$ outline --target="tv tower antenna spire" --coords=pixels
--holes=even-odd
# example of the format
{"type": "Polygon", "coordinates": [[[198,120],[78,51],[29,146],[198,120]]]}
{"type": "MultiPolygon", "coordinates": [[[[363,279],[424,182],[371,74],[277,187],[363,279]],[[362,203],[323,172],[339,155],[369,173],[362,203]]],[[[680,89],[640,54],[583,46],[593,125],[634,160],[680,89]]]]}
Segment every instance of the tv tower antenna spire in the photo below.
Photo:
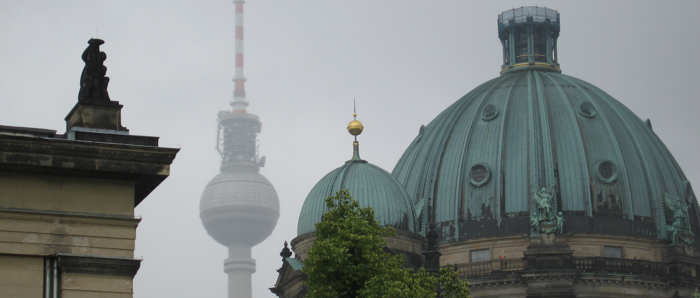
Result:
{"type": "Polygon", "coordinates": [[[245,87],[246,78],[244,74],[244,25],[244,6],[245,0],[234,0],[235,10],[235,73],[233,80],[235,85],[233,99],[231,103],[234,112],[245,112],[247,105],[245,87]]]}

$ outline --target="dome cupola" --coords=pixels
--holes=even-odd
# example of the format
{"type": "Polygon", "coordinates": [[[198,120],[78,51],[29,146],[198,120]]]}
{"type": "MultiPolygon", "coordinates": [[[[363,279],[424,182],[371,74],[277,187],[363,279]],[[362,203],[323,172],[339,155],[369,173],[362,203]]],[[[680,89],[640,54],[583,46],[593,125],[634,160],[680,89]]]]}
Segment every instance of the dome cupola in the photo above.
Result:
{"type": "Polygon", "coordinates": [[[347,189],[352,197],[359,201],[360,207],[372,207],[377,221],[383,226],[391,226],[400,231],[415,232],[415,213],[408,194],[402,185],[388,172],[360,158],[357,137],[362,131],[364,127],[360,121],[354,120],[348,125],[348,131],[356,137],[353,146],[353,157],[342,166],[325,175],[312,189],[306,198],[299,217],[297,235],[301,235],[314,232],[316,223],[320,222],[327,209],[325,199],[332,196],[341,189],[347,189]]]}

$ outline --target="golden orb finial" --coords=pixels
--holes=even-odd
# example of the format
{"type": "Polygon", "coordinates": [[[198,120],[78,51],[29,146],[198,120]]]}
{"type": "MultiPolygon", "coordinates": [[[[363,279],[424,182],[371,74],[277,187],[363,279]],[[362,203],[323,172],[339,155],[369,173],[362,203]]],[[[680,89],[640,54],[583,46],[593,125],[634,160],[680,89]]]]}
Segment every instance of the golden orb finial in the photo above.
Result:
{"type": "Polygon", "coordinates": [[[356,111],[355,100],[353,100],[353,107],[354,111],[353,112],[353,116],[354,120],[350,122],[347,128],[350,134],[356,137],[361,134],[364,128],[361,122],[357,120],[356,119],[357,115],[356,111]]]}
{"type": "Polygon", "coordinates": [[[357,120],[354,120],[349,123],[347,128],[350,134],[354,136],[360,135],[362,132],[364,128],[361,122],[357,120]]]}

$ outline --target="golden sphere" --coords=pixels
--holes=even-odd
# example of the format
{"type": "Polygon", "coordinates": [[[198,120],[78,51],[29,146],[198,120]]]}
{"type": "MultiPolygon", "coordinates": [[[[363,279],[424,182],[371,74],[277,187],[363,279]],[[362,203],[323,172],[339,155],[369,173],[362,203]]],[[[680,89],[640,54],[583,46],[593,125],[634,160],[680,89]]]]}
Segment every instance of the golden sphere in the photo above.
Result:
{"type": "Polygon", "coordinates": [[[350,134],[356,136],[361,134],[364,128],[361,122],[357,120],[354,120],[350,122],[347,128],[350,134]]]}

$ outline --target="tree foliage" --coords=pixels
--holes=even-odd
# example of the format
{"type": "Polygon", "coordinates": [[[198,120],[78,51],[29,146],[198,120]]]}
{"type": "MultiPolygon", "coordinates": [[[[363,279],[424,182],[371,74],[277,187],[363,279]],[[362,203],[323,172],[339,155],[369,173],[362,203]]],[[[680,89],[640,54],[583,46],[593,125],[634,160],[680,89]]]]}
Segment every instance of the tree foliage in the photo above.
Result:
{"type": "Polygon", "coordinates": [[[371,207],[361,208],[357,200],[353,199],[347,190],[340,190],[336,195],[325,199],[328,209],[321,222],[316,224],[316,239],[308,254],[303,271],[309,277],[305,283],[308,289],[306,298],[346,298],[365,297],[369,298],[388,297],[436,297],[437,288],[442,288],[442,297],[469,298],[469,290],[467,284],[459,279],[456,272],[448,267],[441,270],[439,276],[428,273],[422,268],[416,270],[404,268],[405,263],[402,255],[392,255],[384,252],[383,247],[387,244],[383,237],[397,235],[393,228],[382,228],[374,218],[374,212],[371,207]]]}

